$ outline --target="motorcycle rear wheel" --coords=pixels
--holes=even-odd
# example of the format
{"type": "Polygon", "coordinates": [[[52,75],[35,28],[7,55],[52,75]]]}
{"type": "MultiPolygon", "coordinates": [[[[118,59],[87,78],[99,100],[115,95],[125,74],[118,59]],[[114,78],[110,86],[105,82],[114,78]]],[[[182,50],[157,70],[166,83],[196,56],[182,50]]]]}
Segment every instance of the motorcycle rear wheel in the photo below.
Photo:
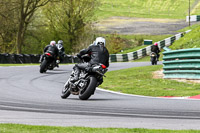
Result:
{"type": "Polygon", "coordinates": [[[82,90],[79,94],[79,99],[84,100],[85,100],[89,99],[92,94],[94,94],[94,92],[96,88],[97,83],[97,79],[95,77],[91,76],[89,80],[88,87],[87,85],[86,89],[82,90]]]}
{"type": "Polygon", "coordinates": [[[45,60],[44,59],[40,66],[40,73],[46,72],[45,67],[46,69],[47,61],[45,60]]]}
{"type": "Polygon", "coordinates": [[[71,95],[70,90],[70,86],[69,88],[70,84],[69,86],[69,79],[65,84],[63,89],[62,90],[61,98],[63,99],[67,99],[65,98],[69,97],[70,93],[71,95]]]}

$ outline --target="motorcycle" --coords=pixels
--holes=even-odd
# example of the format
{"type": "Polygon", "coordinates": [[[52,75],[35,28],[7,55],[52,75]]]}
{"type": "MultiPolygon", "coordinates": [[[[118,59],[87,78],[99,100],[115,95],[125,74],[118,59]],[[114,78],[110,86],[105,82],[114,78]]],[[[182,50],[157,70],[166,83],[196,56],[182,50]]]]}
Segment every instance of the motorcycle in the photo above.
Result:
{"type": "Polygon", "coordinates": [[[153,51],[150,55],[151,59],[151,64],[153,65],[157,65],[157,54],[154,52],[153,51]]]}
{"type": "MultiPolygon", "coordinates": [[[[87,70],[81,70],[81,72],[78,81],[74,82],[75,83],[70,82],[71,80],[75,75],[75,71],[73,69],[70,77],[64,85],[64,87],[62,90],[61,98],[64,99],[66,99],[71,94],[75,95],[79,95],[79,99],[84,100],[85,100],[89,99],[91,95],[93,95],[96,89],[99,85],[103,83],[103,77],[107,77],[104,75],[108,70],[105,65],[101,64],[99,64],[97,65],[92,66],[92,71],[90,72],[85,71],[87,70]]],[[[85,62],[89,62],[88,56],[86,56],[81,59],[85,62]]]]}
{"type": "Polygon", "coordinates": [[[57,66],[56,63],[59,63],[59,58],[58,56],[55,62],[55,58],[54,55],[50,52],[46,52],[44,55],[43,59],[40,65],[40,73],[43,73],[47,71],[48,70],[52,70],[57,66]]]}

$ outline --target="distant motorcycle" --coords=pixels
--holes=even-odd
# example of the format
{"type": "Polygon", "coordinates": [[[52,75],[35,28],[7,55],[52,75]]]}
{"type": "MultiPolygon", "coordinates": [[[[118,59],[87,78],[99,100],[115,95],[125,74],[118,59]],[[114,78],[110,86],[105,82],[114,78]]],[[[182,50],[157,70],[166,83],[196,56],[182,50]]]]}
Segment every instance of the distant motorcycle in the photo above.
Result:
{"type": "Polygon", "coordinates": [[[157,54],[154,52],[153,51],[150,55],[151,59],[151,64],[153,65],[157,65],[157,54]]]}
{"type": "Polygon", "coordinates": [[[46,52],[44,55],[43,60],[40,65],[40,73],[43,73],[47,71],[48,70],[52,70],[56,67],[56,63],[59,63],[59,58],[58,56],[56,60],[54,56],[51,52],[46,52]]]}
{"type": "MultiPolygon", "coordinates": [[[[79,95],[79,99],[84,100],[85,100],[89,99],[91,95],[93,95],[97,87],[101,84],[102,84],[104,75],[107,71],[108,70],[105,65],[101,64],[96,65],[92,66],[92,72],[86,72],[85,70],[81,70],[80,77],[79,75],[79,80],[74,83],[70,82],[71,80],[75,75],[75,71],[73,69],[70,77],[64,85],[64,89],[63,87],[61,97],[63,99],[66,99],[71,94],[75,95],[79,95]]],[[[82,59],[82,61],[87,62],[89,62],[90,58],[88,56],[84,56],[82,59]]]]}

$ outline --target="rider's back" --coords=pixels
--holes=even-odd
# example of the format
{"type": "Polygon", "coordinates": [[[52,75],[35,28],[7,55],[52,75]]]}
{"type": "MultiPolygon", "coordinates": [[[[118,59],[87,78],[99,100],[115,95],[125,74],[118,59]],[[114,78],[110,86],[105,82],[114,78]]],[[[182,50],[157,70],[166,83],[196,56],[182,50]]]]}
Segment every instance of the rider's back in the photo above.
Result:
{"type": "Polygon", "coordinates": [[[88,49],[90,56],[91,54],[91,59],[89,63],[92,64],[96,64],[100,63],[106,65],[108,68],[109,64],[109,53],[106,47],[101,47],[97,45],[91,45],[88,49]]]}

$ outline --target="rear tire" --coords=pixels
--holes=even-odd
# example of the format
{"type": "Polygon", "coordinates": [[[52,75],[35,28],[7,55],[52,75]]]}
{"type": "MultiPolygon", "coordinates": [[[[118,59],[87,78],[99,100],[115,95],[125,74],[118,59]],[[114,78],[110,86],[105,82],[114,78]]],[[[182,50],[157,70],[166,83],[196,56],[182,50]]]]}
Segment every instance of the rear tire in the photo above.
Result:
{"type": "Polygon", "coordinates": [[[62,90],[61,98],[63,99],[67,99],[65,98],[69,97],[70,93],[71,95],[69,85],[69,79],[65,84],[63,89],[62,90]]]}
{"type": "Polygon", "coordinates": [[[81,90],[84,92],[80,92],[79,97],[79,99],[84,100],[88,100],[86,99],[90,98],[91,95],[95,93],[94,92],[96,88],[97,83],[97,79],[96,78],[92,76],[92,78],[91,76],[88,84],[88,85],[85,90],[81,90]]]}
{"type": "Polygon", "coordinates": [[[46,69],[47,61],[45,60],[44,59],[40,66],[40,73],[46,72],[45,67],[46,69]]]}

